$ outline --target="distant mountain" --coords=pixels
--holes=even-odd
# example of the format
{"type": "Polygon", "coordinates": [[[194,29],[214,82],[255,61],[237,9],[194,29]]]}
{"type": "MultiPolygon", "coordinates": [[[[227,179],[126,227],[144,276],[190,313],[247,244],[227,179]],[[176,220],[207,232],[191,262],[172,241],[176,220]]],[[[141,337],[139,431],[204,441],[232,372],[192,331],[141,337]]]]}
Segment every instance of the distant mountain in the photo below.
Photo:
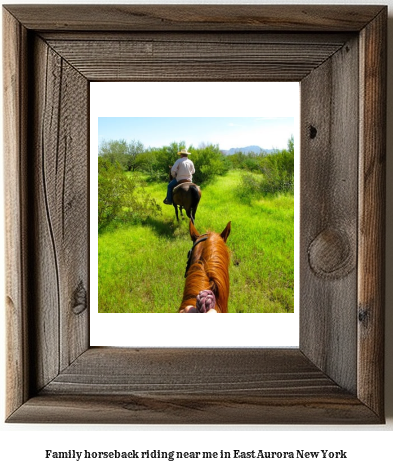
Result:
{"type": "Polygon", "coordinates": [[[228,150],[221,150],[223,154],[228,155],[232,155],[236,153],[241,152],[245,154],[252,153],[258,154],[262,152],[270,153],[274,150],[262,149],[261,147],[257,146],[246,146],[248,147],[232,148],[228,150]]]}

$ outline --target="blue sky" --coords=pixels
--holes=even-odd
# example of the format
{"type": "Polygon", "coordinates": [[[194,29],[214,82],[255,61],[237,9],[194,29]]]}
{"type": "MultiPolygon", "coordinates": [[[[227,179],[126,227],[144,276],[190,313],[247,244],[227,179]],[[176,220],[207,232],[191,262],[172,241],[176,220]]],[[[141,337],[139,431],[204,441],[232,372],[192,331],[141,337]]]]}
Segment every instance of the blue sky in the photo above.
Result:
{"type": "Polygon", "coordinates": [[[104,140],[114,140],[123,139],[127,141],[138,140],[146,147],[160,147],[176,142],[185,141],[187,147],[193,146],[198,147],[201,143],[218,144],[221,149],[225,149],[255,145],[267,149],[276,148],[280,149],[286,148],[288,140],[295,132],[295,117],[179,117],[98,117],[98,145],[104,140]]]}

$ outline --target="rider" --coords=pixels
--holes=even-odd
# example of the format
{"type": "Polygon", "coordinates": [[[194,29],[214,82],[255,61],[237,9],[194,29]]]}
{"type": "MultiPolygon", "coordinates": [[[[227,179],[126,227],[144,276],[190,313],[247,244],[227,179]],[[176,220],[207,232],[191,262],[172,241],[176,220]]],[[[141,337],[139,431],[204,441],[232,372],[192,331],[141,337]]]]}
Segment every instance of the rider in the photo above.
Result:
{"type": "Polygon", "coordinates": [[[192,176],[195,172],[194,164],[187,156],[191,154],[185,149],[183,149],[177,154],[181,156],[174,164],[171,169],[171,176],[175,178],[169,182],[167,191],[167,195],[164,201],[163,200],[164,204],[172,205],[172,191],[175,186],[184,182],[192,182],[192,176]]]}

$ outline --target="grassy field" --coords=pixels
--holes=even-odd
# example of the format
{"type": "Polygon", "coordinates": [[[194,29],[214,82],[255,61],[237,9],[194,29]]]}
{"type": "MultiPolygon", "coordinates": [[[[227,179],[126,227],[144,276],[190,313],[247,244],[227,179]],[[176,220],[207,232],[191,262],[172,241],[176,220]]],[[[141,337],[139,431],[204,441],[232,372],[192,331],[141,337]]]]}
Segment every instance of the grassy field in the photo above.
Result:
{"type": "MultiPolygon", "coordinates": [[[[197,212],[195,224],[200,233],[212,230],[220,233],[231,220],[231,232],[227,244],[231,252],[230,277],[231,287],[229,305],[229,313],[277,313],[294,312],[294,197],[289,194],[272,197],[238,197],[241,184],[241,171],[235,170],[202,187],[202,198],[197,212]]],[[[162,214],[139,224],[125,224],[99,234],[99,313],[112,313],[177,312],[182,298],[187,253],[192,244],[188,231],[188,217],[177,223],[173,206],[162,205],[162,214]]],[[[161,204],[166,194],[166,183],[148,184],[148,192],[161,204]]]]}

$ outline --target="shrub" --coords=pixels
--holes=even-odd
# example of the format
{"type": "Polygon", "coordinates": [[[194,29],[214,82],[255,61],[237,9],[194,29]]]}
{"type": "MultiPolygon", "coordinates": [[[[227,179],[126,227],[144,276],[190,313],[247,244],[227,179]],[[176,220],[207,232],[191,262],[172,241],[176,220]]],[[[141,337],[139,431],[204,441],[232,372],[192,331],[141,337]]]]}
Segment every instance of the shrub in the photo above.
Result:
{"type": "Polygon", "coordinates": [[[150,167],[148,171],[149,175],[150,181],[162,181],[169,182],[169,169],[175,162],[179,157],[177,153],[183,148],[185,148],[185,142],[178,142],[180,143],[173,142],[169,146],[165,146],[151,151],[150,167]]]}
{"type": "MultiPolygon", "coordinates": [[[[293,137],[288,142],[288,150],[277,150],[268,154],[259,156],[258,165],[258,173],[248,173],[242,177],[242,182],[238,190],[238,194],[243,198],[250,195],[261,194],[259,195],[274,194],[285,192],[293,192],[294,188],[294,154],[293,137]]],[[[251,171],[255,171],[254,165],[247,167],[251,171]]]]}
{"type": "MultiPolygon", "coordinates": [[[[194,162],[195,172],[193,176],[193,181],[197,184],[204,183],[214,178],[214,176],[221,175],[228,171],[231,166],[230,162],[220,151],[218,146],[214,145],[204,145],[203,148],[197,149],[189,146],[190,158],[194,162]]],[[[163,181],[167,182],[169,179],[169,169],[175,162],[179,158],[178,151],[186,147],[184,142],[174,142],[169,145],[158,149],[151,150],[151,154],[150,167],[148,171],[150,181],[163,181]]]]}
{"type": "Polygon", "coordinates": [[[261,163],[263,178],[261,182],[261,191],[264,193],[275,193],[285,191],[293,191],[294,163],[294,157],[286,150],[274,152],[264,157],[261,163]]]}
{"type": "Polygon", "coordinates": [[[231,166],[229,161],[220,151],[218,145],[208,145],[201,149],[193,149],[191,158],[195,167],[195,173],[193,179],[197,184],[201,184],[211,180],[216,176],[225,174],[231,166]]]}
{"type": "Polygon", "coordinates": [[[132,173],[126,174],[118,163],[112,163],[106,159],[99,158],[98,175],[98,224],[100,230],[107,226],[114,221],[128,221],[138,219],[142,219],[148,216],[156,215],[161,212],[161,208],[153,198],[143,192],[144,183],[137,176],[132,173]]]}

